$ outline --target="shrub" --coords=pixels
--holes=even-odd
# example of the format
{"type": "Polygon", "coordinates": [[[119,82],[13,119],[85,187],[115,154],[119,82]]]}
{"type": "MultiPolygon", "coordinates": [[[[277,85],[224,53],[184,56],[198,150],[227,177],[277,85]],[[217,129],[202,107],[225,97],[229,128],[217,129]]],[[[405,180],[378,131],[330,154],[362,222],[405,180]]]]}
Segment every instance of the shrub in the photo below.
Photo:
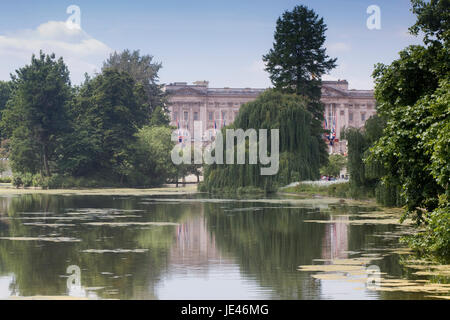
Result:
{"type": "Polygon", "coordinates": [[[22,175],[23,187],[25,188],[29,187],[33,185],[33,174],[29,173],[26,173],[22,175]]]}
{"type": "Polygon", "coordinates": [[[20,173],[14,173],[12,180],[12,184],[17,188],[21,187],[23,185],[22,176],[20,173]]]}
{"type": "Polygon", "coordinates": [[[405,237],[400,240],[407,243],[412,248],[422,253],[431,253],[438,257],[443,258],[446,262],[450,261],[450,205],[446,195],[440,196],[440,206],[428,215],[425,219],[426,225],[425,230],[414,235],[405,237]]]}
{"type": "Polygon", "coordinates": [[[1,177],[0,179],[0,183],[10,183],[12,182],[12,178],[10,177],[1,177]]]}

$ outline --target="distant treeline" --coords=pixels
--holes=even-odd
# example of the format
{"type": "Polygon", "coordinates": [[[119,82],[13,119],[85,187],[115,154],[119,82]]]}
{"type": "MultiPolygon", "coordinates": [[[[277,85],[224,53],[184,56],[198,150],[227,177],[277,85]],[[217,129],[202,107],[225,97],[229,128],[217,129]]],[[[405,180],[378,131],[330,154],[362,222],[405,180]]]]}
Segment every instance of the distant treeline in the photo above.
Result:
{"type": "Polygon", "coordinates": [[[38,186],[47,188],[117,186],[156,186],[169,181],[174,181],[188,173],[191,168],[184,166],[174,166],[170,160],[170,152],[174,144],[171,140],[171,131],[166,111],[166,97],[157,81],[157,73],[162,65],[152,62],[152,56],[140,56],[138,51],[131,52],[127,50],[121,53],[114,53],[104,64],[101,72],[92,78],[88,76],[80,86],[71,86],[68,69],[62,58],[56,59],[55,55],[40,54],[32,57],[31,63],[16,71],[10,82],[0,82],[0,93],[2,154],[9,157],[14,176],[13,183],[17,186],[38,186]]]}

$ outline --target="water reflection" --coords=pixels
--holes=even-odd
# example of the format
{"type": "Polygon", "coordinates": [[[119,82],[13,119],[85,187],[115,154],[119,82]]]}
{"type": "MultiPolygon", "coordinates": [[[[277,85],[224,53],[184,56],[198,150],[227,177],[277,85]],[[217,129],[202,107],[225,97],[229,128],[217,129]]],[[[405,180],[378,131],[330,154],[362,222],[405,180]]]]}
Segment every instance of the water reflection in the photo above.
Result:
{"type": "MultiPolygon", "coordinates": [[[[12,296],[55,296],[70,295],[78,297],[132,299],[279,299],[380,298],[378,294],[370,293],[343,282],[324,281],[312,278],[310,274],[297,271],[299,265],[313,264],[318,260],[347,259],[351,252],[391,245],[385,239],[371,236],[377,232],[392,231],[396,227],[389,225],[349,225],[349,214],[357,212],[362,208],[318,202],[314,203],[266,199],[251,200],[211,199],[183,196],[177,198],[55,195],[33,195],[0,198],[0,299],[12,296]],[[71,274],[67,272],[68,265],[80,267],[80,285],[68,287],[71,274]],[[326,223],[305,223],[304,220],[331,220],[326,223]]],[[[395,258],[387,257],[379,263],[384,272],[401,273],[401,268],[395,258]]]]}

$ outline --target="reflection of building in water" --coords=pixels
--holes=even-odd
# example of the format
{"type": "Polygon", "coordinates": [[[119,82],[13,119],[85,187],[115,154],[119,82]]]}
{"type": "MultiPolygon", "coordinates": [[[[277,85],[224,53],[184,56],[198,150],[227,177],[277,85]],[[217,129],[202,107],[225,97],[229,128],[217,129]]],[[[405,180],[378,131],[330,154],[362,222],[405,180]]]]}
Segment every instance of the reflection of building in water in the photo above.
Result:
{"type": "Polygon", "coordinates": [[[224,259],[217,248],[214,236],[207,228],[206,221],[202,212],[201,214],[191,217],[184,223],[177,226],[176,233],[176,241],[171,249],[170,256],[170,264],[182,264],[191,267],[207,267],[210,262],[214,261],[215,264],[220,263],[230,263],[231,261],[224,259]]]}
{"type": "Polygon", "coordinates": [[[346,223],[349,219],[348,217],[344,217],[332,217],[332,221],[337,221],[333,223],[326,223],[325,226],[326,226],[324,238],[322,240],[322,259],[340,259],[348,257],[348,223],[346,223]]]}

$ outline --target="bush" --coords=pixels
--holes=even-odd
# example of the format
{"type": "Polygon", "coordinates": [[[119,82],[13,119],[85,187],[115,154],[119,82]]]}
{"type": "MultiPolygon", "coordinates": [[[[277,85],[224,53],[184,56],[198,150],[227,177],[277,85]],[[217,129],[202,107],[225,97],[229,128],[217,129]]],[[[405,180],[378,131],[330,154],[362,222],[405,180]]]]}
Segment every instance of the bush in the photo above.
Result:
{"type": "Polygon", "coordinates": [[[335,197],[346,198],[351,198],[350,184],[349,182],[345,182],[347,183],[333,184],[328,187],[328,195],[335,197]]]}
{"type": "Polygon", "coordinates": [[[26,173],[22,175],[22,179],[24,188],[25,188],[29,187],[33,185],[33,174],[29,173],[26,173]]]}
{"type": "Polygon", "coordinates": [[[430,253],[438,257],[443,258],[446,262],[450,261],[450,205],[446,195],[440,196],[440,206],[428,215],[425,219],[426,227],[425,225],[425,230],[414,235],[405,237],[400,240],[407,243],[412,248],[422,253],[426,254],[430,253]]]}
{"type": "Polygon", "coordinates": [[[13,186],[15,186],[17,188],[21,187],[23,184],[22,178],[21,174],[16,173],[13,175],[12,182],[13,186]]]}
{"type": "Polygon", "coordinates": [[[12,182],[12,178],[10,177],[0,177],[0,183],[10,183],[12,182]]]}

